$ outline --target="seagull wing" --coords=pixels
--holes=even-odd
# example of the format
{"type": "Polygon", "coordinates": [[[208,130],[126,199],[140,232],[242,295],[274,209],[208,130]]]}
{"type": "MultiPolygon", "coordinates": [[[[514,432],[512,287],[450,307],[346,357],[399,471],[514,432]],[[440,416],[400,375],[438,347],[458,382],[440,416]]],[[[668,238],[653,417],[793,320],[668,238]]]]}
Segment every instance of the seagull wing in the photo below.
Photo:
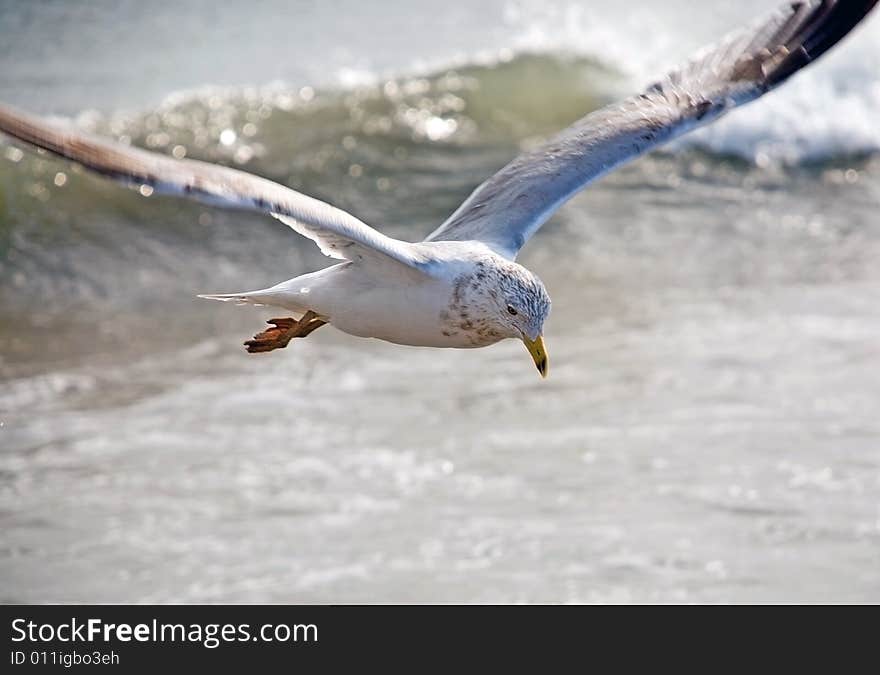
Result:
{"type": "Polygon", "coordinates": [[[513,260],[522,246],[563,203],[587,185],[617,167],[694,128],[709,123],[735,107],[756,99],[774,88],[836,44],[871,10],[878,0],[807,0],[788,3],[770,16],[701,51],[692,60],[648,88],[644,93],[591,113],[536,150],[519,156],[480,186],[427,240],[478,240],[513,260]]]}
{"type": "Polygon", "coordinates": [[[245,172],[209,163],[187,159],[178,160],[159,154],[119,144],[55,125],[7,106],[0,105],[0,130],[10,136],[74,161],[96,172],[129,184],[150,186],[158,193],[184,196],[217,206],[269,213],[317,244],[324,254],[332,258],[357,261],[367,257],[393,261],[424,272],[429,263],[419,246],[387,237],[346,212],[274,182],[245,172]]]}

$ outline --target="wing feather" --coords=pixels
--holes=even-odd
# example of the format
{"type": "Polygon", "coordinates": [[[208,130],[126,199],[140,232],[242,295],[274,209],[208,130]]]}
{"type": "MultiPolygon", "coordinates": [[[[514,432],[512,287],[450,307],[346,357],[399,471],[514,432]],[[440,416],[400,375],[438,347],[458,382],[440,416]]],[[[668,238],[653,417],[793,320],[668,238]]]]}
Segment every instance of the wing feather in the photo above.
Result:
{"type": "Polygon", "coordinates": [[[871,10],[878,0],[807,0],[791,2],[749,28],[732,33],[715,45],[700,51],[689,63],[647,88],[646,92],[591,113],[537,149],[516,158],[481,185],[426,241],[447,240],[479,240],[512,260],[530,236],[571,196],[613,169],[694,128],[709,123],[735,107],[753,100],[774,88],[836,44],[871,10]]]}
{"type": "Polygon", "coordinates": [[[333,258],[357,261],[365,257],[378,257],[421,270],[425,270],[428,261],[421,247],[385,236],[343,210],[256,175],[210,163],[187,159],[178,159],[94,137],[73,129],[63,128],[4,105],[0,105],[0,130],[8,135],[76,162],[100,174],[131,184],[151,186],[157,193],[184,196],[221,207],[249,210],[271,214],[302,235],[313,240],[325,254],[333,258]]]}

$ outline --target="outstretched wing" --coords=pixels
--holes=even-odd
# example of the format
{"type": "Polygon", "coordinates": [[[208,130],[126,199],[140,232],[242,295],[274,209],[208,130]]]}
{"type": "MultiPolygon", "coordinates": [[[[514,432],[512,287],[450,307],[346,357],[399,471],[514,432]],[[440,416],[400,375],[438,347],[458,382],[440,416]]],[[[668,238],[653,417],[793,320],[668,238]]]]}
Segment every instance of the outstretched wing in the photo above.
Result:
{"type": "Polygon", "coordinates": [[[417,246],[385,236],[346,212],[269,180],[241,171],[209,163],[187,159],[181,160],[96,138],[72,129],[62,128],[7,106],[0,105],[0,131],[13,137],[74,161],[98,173],[131,184],[151,186],[157,193],[185,196],[217,206],[269,213],[318,245],[323,253],[333,258],[356,261],[366,257],[380,257],[422,270],[427,262],[417,246]]]}
{"type": "Polygon", "coordinates": [[[465,202],[426,240],[479,240],[512,260],[529,237],[567,200],[585,186],[624,163],[696,127],[709,123],[733,108],[756,99],[823,54],[849,32],[873,7],[878,0],[808,0],[791,2],[749,28],[737,32],[696,55],[689,63],[658,81],[641,94],[589,114],[534,151],[519,156],[475,190],[465,202]]]}

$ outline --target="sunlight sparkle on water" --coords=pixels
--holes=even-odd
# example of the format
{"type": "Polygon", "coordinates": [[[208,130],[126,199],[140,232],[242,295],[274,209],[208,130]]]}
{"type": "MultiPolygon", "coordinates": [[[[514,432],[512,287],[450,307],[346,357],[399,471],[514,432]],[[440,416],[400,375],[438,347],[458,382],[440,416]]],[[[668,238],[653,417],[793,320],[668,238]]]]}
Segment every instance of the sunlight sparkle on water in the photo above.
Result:
{"type": "Polygon", "coordinates": [[[221,144],[227,146],[234,144],[237,138],[237,135],[235,131],[231,129],[224,129],[221,133],[219,139],[221,144]]]}

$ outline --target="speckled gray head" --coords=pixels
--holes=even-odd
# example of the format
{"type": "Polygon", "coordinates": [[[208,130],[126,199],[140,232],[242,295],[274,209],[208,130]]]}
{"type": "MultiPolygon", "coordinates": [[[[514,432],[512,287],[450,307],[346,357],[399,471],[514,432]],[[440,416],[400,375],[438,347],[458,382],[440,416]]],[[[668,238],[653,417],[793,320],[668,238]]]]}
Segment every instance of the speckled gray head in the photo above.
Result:
{"type": "Polygon", "coordinates": [[[500,257],[494,257],[489,260],[481,260],[475,263],[473,270],[457,279],[448,317],[452,329],[463,331],[473,347],[488,345],[506,338],[517,338],[523,341],[542,376],[546,378],[548,367],[548,358],[542,335],[544,323],[550,311],[551,301],[543,284],[537,276],[522,266],[500,257]]]}

